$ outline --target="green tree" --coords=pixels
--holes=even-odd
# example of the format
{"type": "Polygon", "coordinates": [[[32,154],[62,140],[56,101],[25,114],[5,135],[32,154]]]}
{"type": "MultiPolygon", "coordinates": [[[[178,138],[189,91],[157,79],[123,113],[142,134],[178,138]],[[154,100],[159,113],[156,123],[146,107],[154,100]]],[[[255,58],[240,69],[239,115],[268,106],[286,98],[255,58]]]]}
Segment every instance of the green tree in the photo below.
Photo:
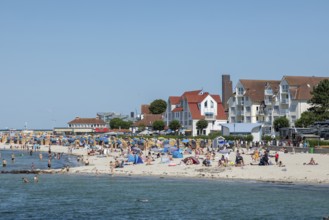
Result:
{"type": "Polygon", "coordinates": [[[150,104],[149,109],[152,114],[161,114],[165,112],[167,107],[167,103],[163,100],[162,99],[158,99],[156,100],[155,100],[150,104]]]}
{"type": "Polygon", "coordinates": [[[311,91],[312,98],[307,102],[312,106],[309,108],[309,112],[310,111],[321,116],[328,116],[329,106],[329,81],[328,79],[324,79],[326,80],[321,81],[318,85],[314,87],[312,93],[311,91]]]}
{"type": "Polygon", "coordinates": [[[170,129],[174,131],[178,130],[181,126],[180,122],[178,120],[174,120],[170,122],[169,127],[170,129]]]}
{"type": "Polygon", "coordinates": [[[311,93],[312,97],[308,102],[311,106],[308,110],[308,111],[302,113],[301,117],[295,122],[295,126],[298,127],[306,127],[313,124],[314,122],[319,121],[323,121],[329,119],[329,80],[327,79],[322,81],[318,84],[318,85],[314,87],[311,93]]]}
{"type": "Polygon", "coordinates": [[[164,130],[165,125],[164,121],[160,120],[156,120],[158,121],[154,121],[152,125],[154,131],[155,130],[160,130],[158,131],[164,130]]]}
{"type": "Polygon", "coordinates": [[[140,124],[138,127],[139,132],[140,131],[144,131],[146,127],[144,124],[140,124]]]}
{"type": "Polygon", "coordinates": [[[301,113],[301,118],[298,119],[295,123],[295,127],[308,127],[308,126],[313,124],[316,121],[318,121],[318,119],[317,115],[312,112],[308,111],[301,113]]]}
{"type": "Polygon", "coordinates": [[[110,122],[110,128],[113,129],[120,129],[118,128],[125,129],[129,129],[131,127],[132,123],[131,121],[123,121],[122,119],[118,118],[113,118],[110,122]]]}
{"type": "Polygon", "coordinates": [[[280,117],[274,120],[273,124],[274,126],[275,131],[277,131],[278,132],[280,128],[289,127],[290,127],[290,124],[288,119],[284,116],[280,117]]]}
{"type": "Polygon", "coordinates": [[[198,121],[196,125],[198,130],[199,130],[201,135],[202,131],[202,130],[208,127],[208,121],[204,120],[206,119],[202,119],[198,121]]]}

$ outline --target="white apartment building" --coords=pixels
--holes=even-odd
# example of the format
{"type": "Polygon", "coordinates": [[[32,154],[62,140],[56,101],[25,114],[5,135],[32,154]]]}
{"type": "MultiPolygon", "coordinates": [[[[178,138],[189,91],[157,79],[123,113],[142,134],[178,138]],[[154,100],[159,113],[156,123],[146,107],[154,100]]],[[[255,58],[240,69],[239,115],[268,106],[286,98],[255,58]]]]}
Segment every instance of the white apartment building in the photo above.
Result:
{"type": "Polygon", "coordinates": [[[273,121],[277,118],[282,116],[286,116],[290,122],[291,126],[294,126],[295,121],[301,117],[301,114],[309,108],[309,104],[306,103],[311,97],[311,92],[314,86],[315,86],[322,80],[327,79],[324,77],[285,76],[280,81],[272,80],[239,80],[236,86],[233,94],[228,101],[229,111],[229,115],[228,119],[230,123],[262,123],[263,125],[264,133],[270,133],[273,121]]]}
{"type": "Polygon", "coordinates": [[[201,90],[193,91],[186,92],[181,96],[170,96],[168,100],[167,106],[167,110],[165,116],[165,120],[168,127],[170,122],[174,120],[178,120],[184,129],[191,132],[193,136],[199,135],[199,132],[196,128],[196,124],[200,119],[204,119],[208,121],[208,127],[202,131],[202,135],[208,135],[212,131],[220,131],[222,126],[218,125],[222,123],[227,123],[227,121],[223,106],[219,95],[212,95],[208,93],[201,90]]]}

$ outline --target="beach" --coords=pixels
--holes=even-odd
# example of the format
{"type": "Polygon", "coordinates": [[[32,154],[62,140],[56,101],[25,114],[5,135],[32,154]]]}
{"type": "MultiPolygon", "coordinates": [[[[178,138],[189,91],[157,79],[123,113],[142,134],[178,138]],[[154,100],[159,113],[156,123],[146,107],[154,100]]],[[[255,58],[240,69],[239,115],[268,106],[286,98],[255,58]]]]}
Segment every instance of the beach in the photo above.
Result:
{"type": "MultiPolygon", "coordinates": [[[[244,166],[238,167],[231,165],[224,167],[219,167],[218,162],[222,154],[216,153],[215,161],[211,159],[211,166],[207,167],[202,165],[202,160],[206,155],[200,155],[199,158],[201,163],[196,165],[187,165],[182,162],[182,158],[173,158],[170,163],[161,163],[161,158],[157,158],[148,165],[144,162],[143,164],[134,164],[126,165],[122,168],[115,168],[111,170],[110,162],[114,163],[116,158],[121,161],[127,158],[120,156],[119,151],[115,152],[111,152],[107,155],[98,155],[88,156],[88,150],[83,148],[74,149],[69,152],[69,148],[64,146],[52,145],[50,150],[55,153],[71,153],[77,156],[83,156],[84,160],[88,159],[89,165],[83,165],[70,168],[68,173],[73,174],[108,174],[122,176],[148,176],[171,177],[201,178],[237,180],[252,180],[270,182],[297,183],[322,184],[329,184],[329,154],[287,153],[279,152],[279,160],[283,162],[283,167],[276,166],[273,158],[269,158],[274,165],[263,166],[251,165],[252,161],[251,155],[241,154],[244,160],[244,166]],[[318,165],[303,165],[309,162],[312,157],[318,165]]],[[[229,153],[229,160],[235,162],[236,152],[229,153]]],[[[49,146],[40,146],[40,151],[48,152],[49,146]]],[[[10,150],[10,146],[2,144],[1,149],[10,150]]],[[[21,148],[17,145],[12,145],[15,150],[21,148]]],[[[58,173],[61,169],[55,169],[51,172],[58,173]]],[[[195,155],[184,155],[184,158],[195,155]]],[[[270,152],[271,155],[276,152],[270,152]]]]}

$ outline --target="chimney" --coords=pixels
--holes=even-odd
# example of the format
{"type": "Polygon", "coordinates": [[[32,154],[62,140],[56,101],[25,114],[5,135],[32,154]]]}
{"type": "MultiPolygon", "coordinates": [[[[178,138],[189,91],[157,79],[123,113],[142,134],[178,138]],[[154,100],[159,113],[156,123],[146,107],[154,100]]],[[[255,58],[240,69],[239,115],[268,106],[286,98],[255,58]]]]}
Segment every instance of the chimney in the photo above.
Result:
{"type": "Polygon", "coordinates": [[[223,74],[222,77],[222,100],[223,106],[226,112],[228,109],[227,100],[228,102],[228,100],[232,94],[232,81],[230,79],[230,75],[227,75],[223,74]]]}

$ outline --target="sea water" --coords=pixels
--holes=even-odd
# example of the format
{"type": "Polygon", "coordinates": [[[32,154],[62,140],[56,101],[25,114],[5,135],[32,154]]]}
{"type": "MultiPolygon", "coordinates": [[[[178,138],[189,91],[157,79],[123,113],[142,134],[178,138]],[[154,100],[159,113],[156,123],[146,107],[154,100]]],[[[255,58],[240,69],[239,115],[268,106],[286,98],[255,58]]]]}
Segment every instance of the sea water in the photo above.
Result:
{"type": "MultiPolygon", "coordinates": [[[[30,153],[29,151],[25,150],[0,150],[0,157],[1,161],[0,165],[1,165],[0,171],[26,170],[32,170],[32,162],[35,169],[48,169],[48,153],[44,152],[39,152],[38,151],[30,153]],[[2,159],[4,159],[8,162],[6,167],[2,167],[2,159]],[[42,153],[42,160],[39,159],[39,154],[42,153]],[[12,161],[12,154],[14,154],[15,159],[16,160],[12,161]]],[[[74,167],[80,165],[77,161],[77,157],[73,155],[61,154],[60,159],[58,159],[52,152],[51,163],[51,168],[55,169],[62,168],[66,166],[74,167]]]]}
{"type": "Polygon", "coordinates": [[[40,175],[38,184],[33,182],[33,175],[9,174],[0,174],[0,219],[167,219],[295,219],[321,219],[329,214],[329,187],[317,185],[285,184],[278,184],[247,181],[231,181],[180,178],[140,177],[125,177],[105,175],[47,174],[40,175]],[[31,182],[23,184],[22,177],[28,178],[31,182]]]}

